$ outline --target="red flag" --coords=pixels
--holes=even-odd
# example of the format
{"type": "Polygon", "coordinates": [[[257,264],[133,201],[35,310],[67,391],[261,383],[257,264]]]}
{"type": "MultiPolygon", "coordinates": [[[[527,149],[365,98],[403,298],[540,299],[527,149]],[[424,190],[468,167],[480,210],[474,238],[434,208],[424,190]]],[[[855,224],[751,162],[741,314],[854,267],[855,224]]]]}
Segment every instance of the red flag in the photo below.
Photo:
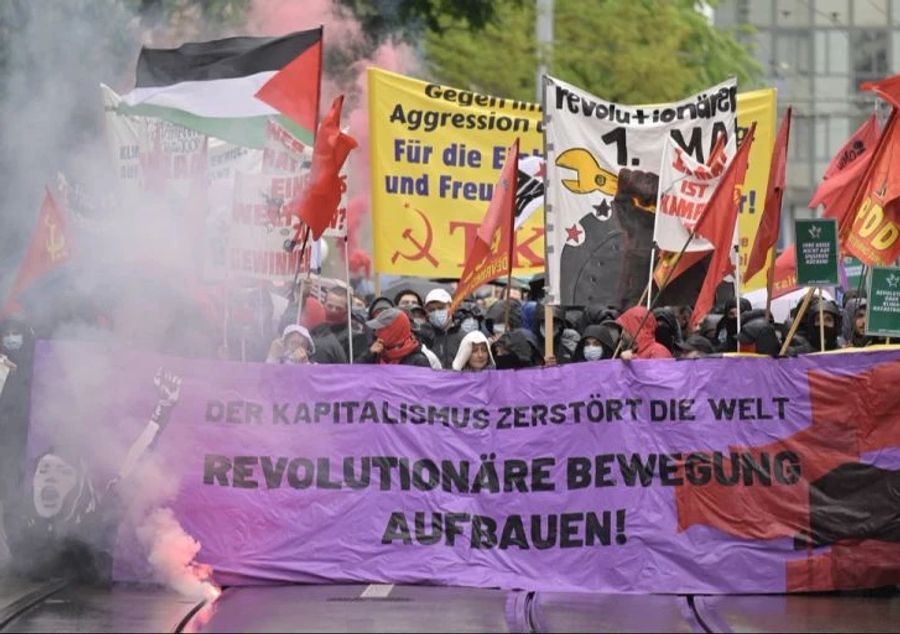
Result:
{"type": "Polygon", "coordinates": [[[694,307],[691,322],[691,329],[695,328],[706,315],[712,306],[716,288],[719,283],[732,268],[731,255],[740,200],[741,188],[746,177],[749,153],[754,139],[756,124],[752,123],[735,156],[704,210],[695,227],[695,232],[709,241],[714,245],[714,252],[702,287],[694,307]]]}
{"type": "Polygon", "coordinates": [[[891,114],[868,170],[862,180],[853,204],[841,227],[842,244],[847,252],[857,257],[866,265],[892,265],[900,255],[900,171],[894,162],[900,154],[900,128],[897,124],[897,107],[891,114]]]}
{"type": "Polygon", "coordinates": [[[317,240],[328,227],[336,214],[341,198],[342,184],[339,173],[350,151],[358,146],[356,140],[340,130],[340,119],[343,100],[343,96],[339,96],[334,101],[330,110],[324,118],[318,130],[314,145],[309,184],[300,202],[298,216],[310,228],[313,240],[317,240]]]}
{"type": "Polygon", "coordinates": [[[814,208],[821,204],[824,205],[824,217],[835,218],[841,223],[852,201],[860,179],[870,162],[879,137],[879,129],[877,117],[873,114],[860,126],[834,156],[808,206],[814,208]]]}
{"type": "Polygon", "coordinates": [[[451,304],[451,310],[455,310],[463,298],[479,287],[509,272],[512,265],[513,231],[517,185],[519,142],[518,138],[508,152],[499,180],[493,190],[491,201],[480,226],[476,233],[474,244],[467,258],[465,266],[451,304]]]}
{"type": "Polygon", "coordinates": [[[70,244],[65,219],[48,189],[46,189],[42,206],[37,221],[37,225],[29,246],[3,308],[2,312],[7,313],[17,308],[15,300],[19,293],[26,288],[36,279],[70,259],[70,244]]]}
{"type": "Polygon", "coordinates": [[[322,27],[299,34],[303,38],[311,39],[304,51],[272,76],[259,90],[255,96],[283,114],[314,136],[317,121],[322,69],[322,27]]]}
{"type": "Polygon", "coordinates": [[[770,287],[772,291],[772,300],[798,289],[797,278],[796,247],[792,244],[783,251],[775,260],[772,270],[773,279],[770,287]]]}
{"type": "Polygon", "coordinates": [[[748,258],[748,262],[745,274],[745,279],[749,280],[765,266],[768,255],[777,242],[780,226],[781,208],[785,185],[787,155],[792,112],[792,108],[788,107],[776,138],[770,165],[768,185],[764,208],[754,243],[748,258]]]}

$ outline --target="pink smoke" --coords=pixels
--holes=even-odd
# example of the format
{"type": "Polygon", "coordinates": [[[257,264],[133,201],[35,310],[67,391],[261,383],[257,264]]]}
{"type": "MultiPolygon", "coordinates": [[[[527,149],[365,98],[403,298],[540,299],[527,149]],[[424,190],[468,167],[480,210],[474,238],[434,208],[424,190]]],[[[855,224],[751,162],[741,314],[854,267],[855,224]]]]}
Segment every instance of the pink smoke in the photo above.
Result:
{"type": "Polygon", "coordinates": [[[196,563],[195,559],[201,547],[200,543],[185,532],[170,508],[162,507],[151,512],[137,529],[137,536],[142,545],[148,552],[148,559],[158,579],[186,597],[197,600],[213,601],[221,594],[221,590],[210,581],[212,570],[209,566],[196,563]]]}
{"type": "MultiPolygon", "coordinates": [[[[364,231],[369,237],[371,230],[368,221],[371,207],[368,120],[366,67],[373,66],[404,74],[413,73],[418,65],[413,49],[407,45],[388,42],[380,46],[370,58],[357,60],[354,65],[356,95],[349,102],[353,109],[345,109],[344,120],[349,123],[350,134],[358,141],[359,147],[350,154],[350,199],[348,205],[348,223],[349,249],[351,254],[360,249],[360,236],[364,231]]],[[[324,54],[327,59],[329,49],[364,38],[359,22],[345,12],[339,12],[333,0],[307,0],[300,2],[293,0],[255,0],[249,13],[248,27],[253,34],[278,36],[291,32],[323,26],[324,54]]],[[[319,110],[328,105],[340,90],[334,78],[329,77],[325,68],[319,110]]]]}

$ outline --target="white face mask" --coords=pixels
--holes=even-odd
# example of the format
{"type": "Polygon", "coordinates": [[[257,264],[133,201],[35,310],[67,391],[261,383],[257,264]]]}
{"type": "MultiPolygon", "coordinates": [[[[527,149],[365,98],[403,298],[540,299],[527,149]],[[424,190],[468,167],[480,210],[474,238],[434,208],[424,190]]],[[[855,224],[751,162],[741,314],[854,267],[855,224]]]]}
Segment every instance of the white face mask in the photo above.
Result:
{"type": "Polygon", "coordinates": [[[600,360],[603,355],[603,346],[587,346],[587,344],[584,348],[584,356],[587,361],[593,361],[600,360]]]}
{"type": "Polygon", "coordinates": [[[492,327],[492,331],[494,335],[501,335],[505,333],[506,329],[505,324],[500,323],[502,324],[494,324],[492,327]]]}
{"type": "Polygon", "coordinates": [[[429,320],[433,326],[439,328],[443,328],[446,324],[449,318],[449,311],[446,309],[440,309],[432,311],[429,315],[429,320]]]}
{"type": "Polygon", "coordinates": [[[478,323],[476,319],[472,317],[469,317],[464,319],[461,323],[460,328],[465,333],[469,333],[474,331],[478,328],[478,323]]]}
{"type": "Polygon", "coordinates": [[[9,334],[2,337],[2,344],[5,349],[12,351],[20,350],[24,342],[24,338],[22,334],[9,334]]]}
{"type": "Polygon", "coordinates": [[[38,464],[33,477],[33,504],[38,516],[45,519],[53,517],[59,513],[69,493],[75,488],[78,478],[76,469],[63,459],[53,454],[48,454],[42,458],[38,464]]]}

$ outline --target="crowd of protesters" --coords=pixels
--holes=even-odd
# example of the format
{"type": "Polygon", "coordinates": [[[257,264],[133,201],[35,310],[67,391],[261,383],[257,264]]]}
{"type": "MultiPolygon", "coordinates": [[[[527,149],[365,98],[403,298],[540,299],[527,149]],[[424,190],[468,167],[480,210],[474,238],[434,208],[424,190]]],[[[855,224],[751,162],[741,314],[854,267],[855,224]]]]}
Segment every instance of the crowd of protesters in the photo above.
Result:
{"type": "Polygon", "coordinates": [[[843,306],[829,299],[812,299],[790,339],[788,334],[802,302],[798,302],[785,322],[779,324],[763,309],[754,309],[748,300],[726,299],[692,330],[688,328],[692,317],[691,306],[633,307],[622,310],[617,306],[597,305],[552,308],[552,354],[544,354],[547,331],[545,306],[522,288],[513,288],[506,299],[505,288],[487,287],[451,311],[452,297],[449,288],[433,288],[423,295],[410,286],[388,296],[349,297],[345,288],[334,287],[319,298],[307,295],[300,310],[294,302],[277,321],[279,325],[271,341],[257,341],[243,345],[240,359],[273,363],[350,363],[409,365],[456,371],[479,371],[485,369],[511,369],[596,361],[617,358],[627,362],[633,359],[692,358],[731,353],[786,356],[867,346],[884,341],[865,335],[866,299],[851,291],[843,296],[843,306]],[[247,350],[259,351],[268,346],[268,353],[248,356],[247,350]],[[789,337],[784,355],[781,351],[789,337]]]}
{"type": "MultiPolygon", "coordinates": [[[[193,298],[193,302],[169,311],[175,322],[153,322],[160,306],[145,292],[135,293],[138,300],[129,308],[123,305],[109,315],[81,311],[56,313],[57,322],[50,332],[18,316],[0,320],[0,510],[10,506],[21,486],[21,459],[25,452],[30,408],[32,370],[36,338],[82,336],[105,328],[123,338],[123,342],[165,354],[273,364],[353,364],[406,365],[440,371],[475,372],[585,363],[616,359],[613,363],[629,363],[636,359],[687,359],[735,353],[780,356],[783,346],[788,356],[842,348],[863,348],[882,341],[865,335],[866,298],[849,291],[840,306],[832,300],[814,300],[799,318],[797,304],[786,323],[777,323],[763,310],[754,310],[747,300],[726,299],[693,330],[691,306],[629,307],[598,305],[544,308],[539,284],[508,289],[487,286],[452,310],[451,288],[437,284],[426,285],[427,293],[401,286],[385,296],[364,293],[364,287],[350,291],[340,283],[320,279],[319,285],[308,284],[295,300],[261,286],[230,293],[219,308],[193,298]],[[138,323],[127,317],[135,312],[142,316],[138,323]]],[[[0,565],[11,557],[0,534],[0,565]]]]}

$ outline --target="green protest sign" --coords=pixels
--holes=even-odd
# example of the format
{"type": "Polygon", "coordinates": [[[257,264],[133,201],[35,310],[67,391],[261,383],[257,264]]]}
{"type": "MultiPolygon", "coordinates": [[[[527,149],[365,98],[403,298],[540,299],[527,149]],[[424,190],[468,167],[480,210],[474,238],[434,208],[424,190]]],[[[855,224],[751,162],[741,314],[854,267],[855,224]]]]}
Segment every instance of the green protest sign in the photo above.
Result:
{"type": "Polygon", "coordinates": [[[797,261],[797,284],[802,285],[835,286],[839,284],[837,236],[837,224],[835,219],[806,220],[798,218],[795,222],[795,234],[797,261]]]}
{"type": "Polygon", "coordinates": [[[861,282],[863,275],[864,266],[860,260],[851,256],[843,256],[843,263],[846,274],[846,290],[855,290],[861,286],[861,282]]]}
{"type": "Polygon", "coordinates": [[[900,268],[890,267],[873,267],[868,278],[868,304],[866,314],[866,334],[878,336],[893,337],[900,336],[900,268]]]}

